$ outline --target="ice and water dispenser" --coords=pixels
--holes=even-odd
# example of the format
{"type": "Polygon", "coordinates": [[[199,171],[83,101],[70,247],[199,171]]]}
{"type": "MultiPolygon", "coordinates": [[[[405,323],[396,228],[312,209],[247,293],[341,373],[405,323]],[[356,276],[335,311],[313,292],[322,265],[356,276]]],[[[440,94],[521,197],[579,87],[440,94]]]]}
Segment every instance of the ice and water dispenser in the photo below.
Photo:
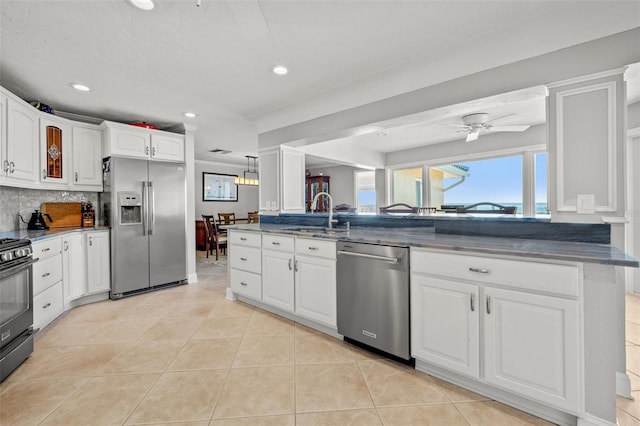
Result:
{"type": "Polygon", "coordinates": [[[118,192],[118,200],[120,212],[120,225],[137,225],[142,223],[142,194],[133,192],[118,192]]]}

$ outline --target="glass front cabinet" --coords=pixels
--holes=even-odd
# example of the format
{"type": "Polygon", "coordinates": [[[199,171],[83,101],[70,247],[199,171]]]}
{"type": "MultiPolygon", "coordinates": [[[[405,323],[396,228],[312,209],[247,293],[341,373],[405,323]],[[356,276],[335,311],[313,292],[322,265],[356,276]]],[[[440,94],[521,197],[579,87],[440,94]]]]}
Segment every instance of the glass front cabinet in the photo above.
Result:
{"type": "Polygon", "coordinates": [[[40,182],[46,184],[54,184],[67,183],[69,171],[68,162],[70,146],[71,129],[69,125],[60,121],[53,120],[46,118],[40,118],[40,156],[41,160],[40,165],[40,182]]]}
{"type": "MultiPolygon", "coordinates": [[[[315,196],[318,192],[323,192],[330,193],[330,176],[310,176],[305,178],[306,184],[305,198],[306,202],[306,211],[310,213],[312,203],[315,196]]],[[[327,212],[329,209],[329,198],[322,196],[319,200],[315,212],[327,212]]]]}

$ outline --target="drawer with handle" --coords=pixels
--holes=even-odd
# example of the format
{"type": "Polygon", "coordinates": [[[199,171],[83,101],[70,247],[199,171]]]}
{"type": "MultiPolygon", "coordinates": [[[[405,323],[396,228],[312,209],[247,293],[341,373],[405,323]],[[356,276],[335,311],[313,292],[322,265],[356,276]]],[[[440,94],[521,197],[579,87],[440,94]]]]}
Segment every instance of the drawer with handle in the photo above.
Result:
{"type": "Polygon", "coordinates": [[[230,264],[231,268],[242,270],[259,274],[261,273],[261,249],[259,248],[239,246],[234,246],[229,250],[230,264]]]}
{"type": "Polygon", "coordinates": [[[44,260],[40,260],[33,265],[33,294],[36,295],[40,293],[54,284],[62,280],[62,260],[60,256],[51,257],[44,260]]]}
{"type": "Polygon", "coordinates": [[[62,245],[60,236],[55,238],[49,238],[37,241],[32,243],[33,257],[42,260],[61,254],[62,250],[62,245]]]}
{"type": "Polygon", "coordinates": [[[231,244],[236,245],[240,245],[254,247],[261,247],[261,234],[256,232],[245,232],[233,230],[229,230],[229,240],[231,244]]]}
{"type": "Polygon", "coordinates": [[[496,258],[462,254],[456,254],[416,249],[411,250],[411,268],[412,274],[416,272],[494,284],[523,289],[553,293],[568,296],[578,296],[580,292],[580,271],[577,265],[557,264],[532,261],[496,258]]]}
{"type": "Polygon", "coordinates": [[[316,239],[296,238],[295,245],[295,253],[298,255],[306,255],[331,259],[336,259],[336,243],[333,241],[327,241],[316,239]]]}
{"type": "Polygon", "coordinates": [[[34,328],[42,328],[48,324],[54,319],[58,317],[63,311],[63,304],[62,283],[60,282],[35,296],[33,300],[34,305],[34,328]]]}
{"type": "Polygon", "coordinates": [[[262,248],[266,250],[274,250],[290,252],[292,253],[294,250],[294,238],[285,236],[273,235],[263,235],[262,242],[262,248]]]}
{"type": "Polygon", "coordinates": [[[262,295],[261,286],[261,275],[235,269],[231,269],[231,277],[230,286],[234,293],[258,300],[261,300],[262,295]]]}

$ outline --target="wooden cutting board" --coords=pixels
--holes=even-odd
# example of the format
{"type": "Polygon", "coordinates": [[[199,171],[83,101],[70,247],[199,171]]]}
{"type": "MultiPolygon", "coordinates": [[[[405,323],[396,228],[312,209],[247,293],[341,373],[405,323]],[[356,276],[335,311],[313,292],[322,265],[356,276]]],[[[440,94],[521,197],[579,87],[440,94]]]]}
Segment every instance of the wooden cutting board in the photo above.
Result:
{"type": "Polygon", "coordinates": [[[50,221],[45,217],[46,222],[50,228],[80,227],[82,219],[81,214],[81,202],[53,202],[49,203],[41,203],[41,212],[49,214],[51,217],[52,221],[50,221]]]}

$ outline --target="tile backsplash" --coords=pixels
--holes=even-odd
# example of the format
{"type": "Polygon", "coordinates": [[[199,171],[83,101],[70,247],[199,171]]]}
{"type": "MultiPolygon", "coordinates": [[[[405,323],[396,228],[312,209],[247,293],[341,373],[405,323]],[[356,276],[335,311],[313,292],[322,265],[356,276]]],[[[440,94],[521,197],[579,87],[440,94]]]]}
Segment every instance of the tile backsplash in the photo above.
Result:
{"type": "Polygon", "coordinates": [[[11,231],[26,229],[26,224],[21,222],[17,215],[20,214],[27,221],[29,220],[33,211],[40,208],[41,203],[46,202],[92,202],[97,211],[98,193],[94,192],[61,191],[51,190],[38,190],[0,186],[0,232],[11,231]]]}

